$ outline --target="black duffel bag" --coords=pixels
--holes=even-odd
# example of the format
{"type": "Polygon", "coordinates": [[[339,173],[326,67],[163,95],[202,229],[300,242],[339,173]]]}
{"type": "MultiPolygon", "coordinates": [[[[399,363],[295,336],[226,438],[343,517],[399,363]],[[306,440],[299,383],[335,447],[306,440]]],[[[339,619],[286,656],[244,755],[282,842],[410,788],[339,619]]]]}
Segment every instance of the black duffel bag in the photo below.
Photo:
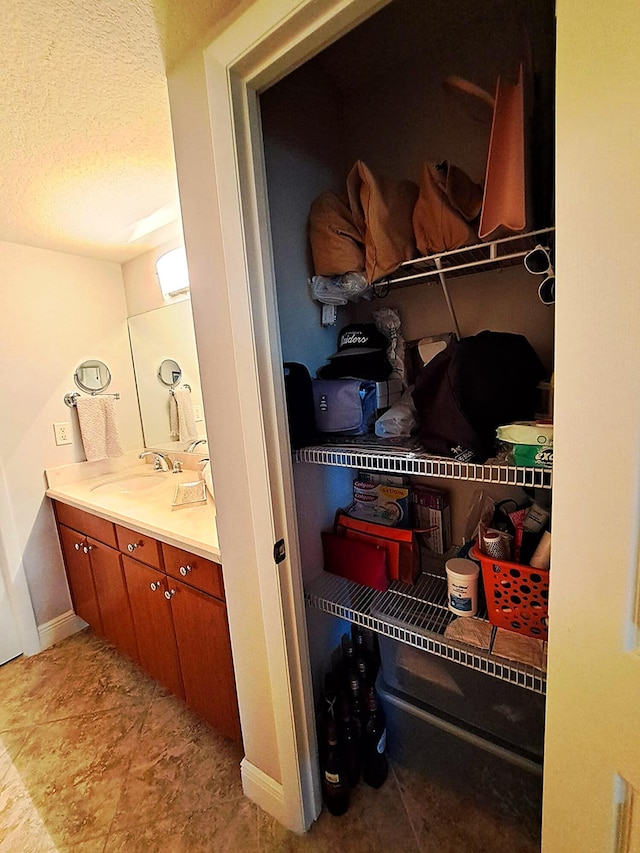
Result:
{"type": "Polygon", "coordinates": [[[484,461],[495,454],[496,428],[509,422],[534,419],[538,384],[545,375],[545,370],[537,354],[524,336],[504,332],[483,331],[476,335],[453,341],[420,370],[416,379],[413,397],[419,418],[418,438],[423,447],[430,453],[443,456],[451,456],[464,461],[484,461]]]}

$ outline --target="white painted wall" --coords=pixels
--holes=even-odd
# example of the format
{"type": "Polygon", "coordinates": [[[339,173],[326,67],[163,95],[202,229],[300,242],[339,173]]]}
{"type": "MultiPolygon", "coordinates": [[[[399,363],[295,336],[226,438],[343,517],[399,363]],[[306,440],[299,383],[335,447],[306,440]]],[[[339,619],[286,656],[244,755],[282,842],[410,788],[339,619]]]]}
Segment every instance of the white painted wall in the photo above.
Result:
{"type": "Polygon", "coordinates": [[[73,375],[76,365],[88,358],[98,358],[108,363],[113,377],[109,390],[121,393],[117,405],[118,421],[124,450],[132,450],[143,445],[126,325],[126,309],[121,271],[118,264],[2,242],[0,246],[0,274],[2,281],[0,316],[0,352],[5,368],[2,399],[3,421],[0,433],[0,464],[4,472],[10,513],[0,514],[0,535],[9,576],[22,572],[18,564],[22,561],[38,626],[68,612],[71,606],[50,504],[45,497],[44,469],[84,460],[75,411],[63,404],[64,393],[75,390],[73,375]],[[53,422],[72,422],[73,445],[57,447],[54,441],[53,422]]]}

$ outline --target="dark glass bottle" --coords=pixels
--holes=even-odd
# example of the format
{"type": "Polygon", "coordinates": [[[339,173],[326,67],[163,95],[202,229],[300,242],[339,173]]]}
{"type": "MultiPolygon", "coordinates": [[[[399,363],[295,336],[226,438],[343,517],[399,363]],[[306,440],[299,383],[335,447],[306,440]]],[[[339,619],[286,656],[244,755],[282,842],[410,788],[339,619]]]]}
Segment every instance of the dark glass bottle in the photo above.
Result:
{"type": "Polygon", "coordinates": [[[349,685],[349,698],[351,717],[357,732],[359,741],[362,742],[364,731],[365,711],[361,696],[359,679],[357,673],[352,673],[349,685]]]}
{"type": "Polygon", "coordinates": [[[344,814],[349,807],[350,795],[346,766],[343,752],[338,741],[337,731],[335,723],[329,723],[327,731],[326,755],[322,775],[322,784],[325,803],[330,813],[337,816],[344,814]]]}
{"type": "Polygon", "coordinates": [[[325,720],[333,719],[335,721],[337,718],[337,692],[334,674],[331,672],[325,674],[324,685],[324,700],[323,715],[325,720]]]}
{"type": "Polygon", "coordinates": [[[323,695],[322,700],[318,723],[318,741],[321,764],[324,764],[326,757],[328,730],[330,724],[336,725],[338,721],[338,699],[334,674],[330,672],[325,674],[323,695]]]}
{"type": "Polygon", "coordinates": [[[348,697],[344,696],[341,703],[341,724],[339,734],[339,738],[343,751],[347,772],[348,783],[350,787],[355,787],[360,779],[361,767],[361,746],[358,729],[351,717],[351,711],[348,697]]]}
{"type": "Polygon", "coordinates": [[[352,675],[357,673],[356,659],[354,646],[348,636],[344,635],[342,639],[342,682],[346,691],[348,692],[352,675]]]}
{"type": "Polygon", "coordinates": [[[367,698],[368,716],[364,730],[364,741],[362,775],[364,782],[372,787],[377,788],[381,787],[388,775],[388,762],[386,752],[386,723],[384,711],[379,704],[375,689],[371,685],[367,698]]]}
{"type": "Polygon", "coordinates": [[[366,644],[364,634],[358,626],[352,624],[352,642],[354,647],[356,668],[360,683],[361,695],[365,698],[368,694],[368,690],[375,680],[375,675],[372,657],[370,652],[366,644]]]}

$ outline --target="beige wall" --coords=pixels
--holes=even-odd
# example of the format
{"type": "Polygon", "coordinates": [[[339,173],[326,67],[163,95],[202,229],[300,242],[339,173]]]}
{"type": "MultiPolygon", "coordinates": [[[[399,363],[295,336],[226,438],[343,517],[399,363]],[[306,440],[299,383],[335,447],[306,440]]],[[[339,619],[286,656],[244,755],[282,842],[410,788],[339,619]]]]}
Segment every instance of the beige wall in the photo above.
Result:
{"type": "Polygon", "coordinates": [[[86,358],[99,358],[109,365],[113,379],[109,390],[120,392],[117,408],[120,431],[125,451],[143,445],[126,326],[126,309],[120,265],[8,243],[0,243],[0,273],[2,281],[0,320],[0,350],[5,368],[2,398],[3,421],[0,436],[0,464],[4,472],[12,518],[5,514],[0,519],[1,541],[17,543],[10,554],[4,553],[10,574],[16,570],[15,560],[23,560],[37,623],[41,625],[70,610],[70,602],[50,505],[45,496],[44,469],[84,460],[77,423],[77,414],[63,403],[64,393],[76,390],[72,376],[77,365],[86,358]],[[72,423],[73,445],[56,447],[52,423],[65,421],[72,423]]]}

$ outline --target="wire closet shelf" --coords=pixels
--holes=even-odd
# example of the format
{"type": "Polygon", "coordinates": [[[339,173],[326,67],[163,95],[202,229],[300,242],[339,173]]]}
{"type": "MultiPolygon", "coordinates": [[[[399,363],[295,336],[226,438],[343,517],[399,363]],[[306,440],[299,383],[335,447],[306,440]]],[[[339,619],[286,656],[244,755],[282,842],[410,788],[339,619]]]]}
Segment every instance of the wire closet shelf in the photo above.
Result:
{"type": "Polygon", "coordinates": [[[427,282],[431,279],[438,281],[441,274],[446,274],[447,278],[473,274],[518,265],[524,258],[526,254],[540,244],[546,245],[553,239],[555,228],[549,227],[488,242],[465,247],[406,261],[393,273],[376,283],[375,287],[388,286],[392,288],[406,287],[427,282]]]}
{"type": "MultiPolygon", "coordinates": [[[[387,591],[381,592],[323,571],[305,587],[305,600],[307,605],[437,656],[542,695],[546,693],[546,674],[543,670],[528,664],[494,655],[492,651],[496,630],[492,627],[489,649],[485,650],[445,637],[445,629],[457,617],[448,610],[446,580],[439,576],[427,573],[421,575],[414,586],[393,581],[387,591]]],[[[485,609],[472,618],[487,622],[485,609]]]]}
{"type": "Polygon", "coordinates": [[[481,464],[459,462],[450,458],[433,456],[421,451],[395,449],[385,450],[361,449],[346,446],[318,445],[300,449],[294,453],[294,462],[343,467],[376,472],[424,476],[457,480],[463,480],[513,486],[547,489],[552,489],[552,470],[548,468],[528,467],[518,467],[506,464],[492,462],[481,464]]]}

